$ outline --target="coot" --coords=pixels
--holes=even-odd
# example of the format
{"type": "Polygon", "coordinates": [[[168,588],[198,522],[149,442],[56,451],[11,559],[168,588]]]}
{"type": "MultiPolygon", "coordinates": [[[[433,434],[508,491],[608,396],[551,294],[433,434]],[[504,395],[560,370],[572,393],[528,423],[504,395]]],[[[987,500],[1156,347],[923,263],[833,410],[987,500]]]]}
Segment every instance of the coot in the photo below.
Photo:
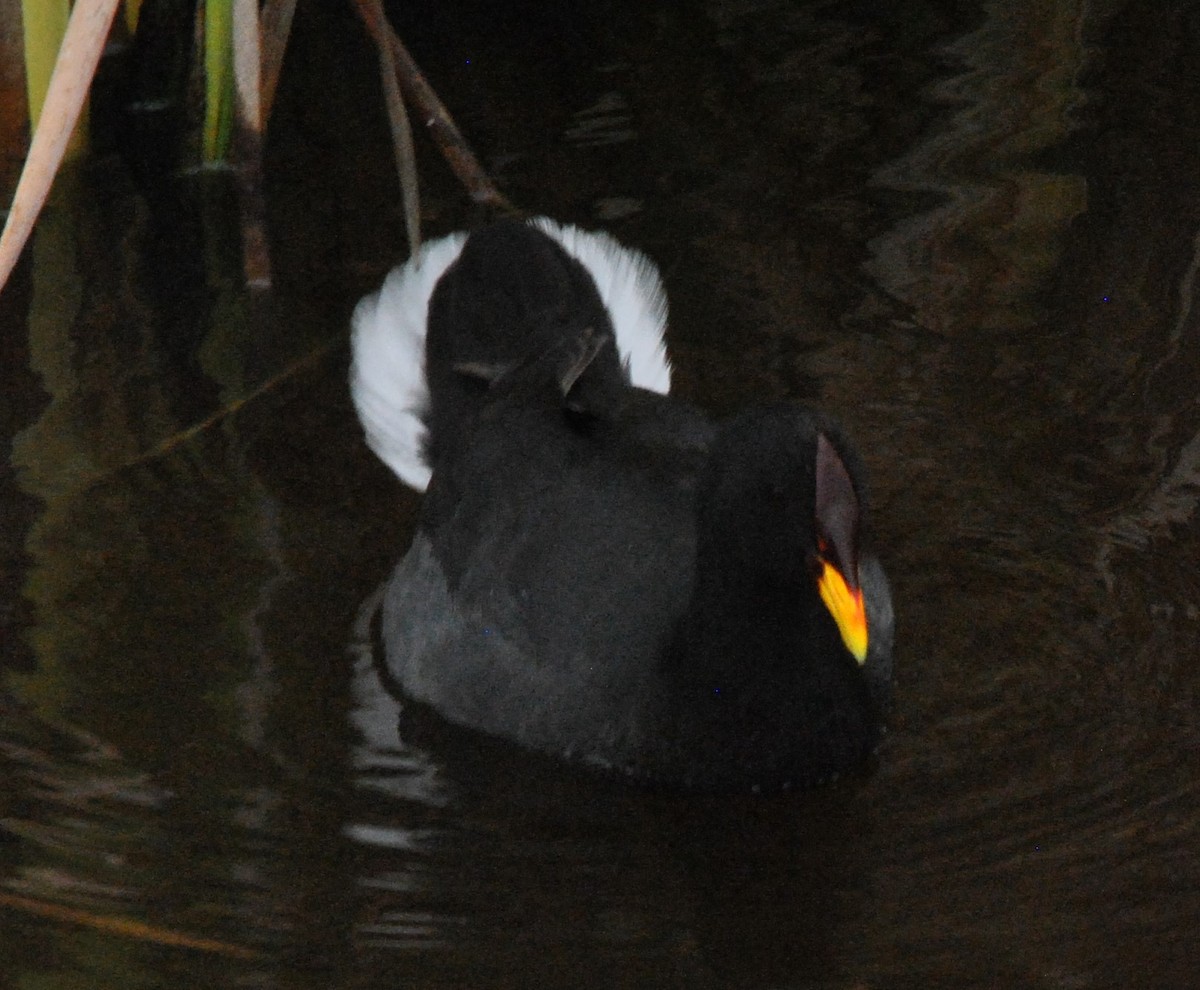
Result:
{"type": "Polygon", "coordinates": [[[429,243],[358,306],[353,319],[352,393],[371,448],[411,487],[426,490],[415,537],[389,582],[381,621],[387,664],[403,692],[454,722],[562,758],[623,773],[642,781],[704,789],[772,789],[816,784],[860,765],[877,745],[890,694],[893,617],[889,585],[869,540],[862,464],[838,423],[818,411],[783,403],[754,407],[719,421],[669,394],[670,370],[663,342],[667,304],[654,264],[610,238],[541,219],[503,222],[429,243]]]}

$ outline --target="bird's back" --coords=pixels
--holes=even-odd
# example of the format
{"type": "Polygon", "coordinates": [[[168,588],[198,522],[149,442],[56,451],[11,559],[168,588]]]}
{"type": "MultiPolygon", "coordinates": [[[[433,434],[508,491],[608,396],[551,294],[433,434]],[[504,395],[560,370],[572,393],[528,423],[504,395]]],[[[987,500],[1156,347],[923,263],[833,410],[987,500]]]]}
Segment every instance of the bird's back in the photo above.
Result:
{"type": "Polygon", "coordinates": [[[663,663],[694,588],[696,482],[712,431],[706,420],[687,406],[632,388],[614,417],[579,423],[574,416],[545,417],[544,411],[498,397],[488,405],[461,455],[435,474],[412,549],[397,570],[389,590],[385,630],[390,663],[405,692],[436,707],[452,720],[512,737],[537,749],[590,752],[595,762],[619,765],[644,748],[655,716],[663,663]]]}

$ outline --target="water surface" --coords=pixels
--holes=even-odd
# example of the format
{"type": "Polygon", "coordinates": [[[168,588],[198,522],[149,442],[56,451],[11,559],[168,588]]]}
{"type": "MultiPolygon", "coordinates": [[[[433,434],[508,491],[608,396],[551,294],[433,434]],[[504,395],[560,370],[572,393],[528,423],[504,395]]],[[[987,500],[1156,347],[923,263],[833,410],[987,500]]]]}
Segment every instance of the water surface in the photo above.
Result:
{"type": "MultiPolygon", "coordinates": [[[[222,177],[158,176],[105,150],[62,183],[28,260],[0,300],[6,470],[0,477],[5,690],[0,715],[0,970],[14,986],[579,987],[1186,987],[1200,968],[1199,520],[1200,24],[1190,3],[1064,2],[851,4],[740,1],[649,5],[613,0],[595,5],[406,5],[398,27],[506,192],[524,208],[607,229],[659,260],[672,301],[670,342],[679,393],[718,411],[767,397],[814,401],[846,420],[871,469],[878,538],[898,602],[897,709],[877,762],[861,777],[806,796],[695,798],[628,789],[460,735],[400,707],[373,676],[371,622],[379,586],[408,542],[418,505],[365,450],[346,395],[346,320],[353,303],[400,257],[400,222],[372,59],[348,14],[302,9],[273,124],[267,179],[276,291],[258,299],[241,290],[236,209],[222,177]]],[[[427,230],[437,235],[476,217],[431,147],[420,148],[427,230]]]]}

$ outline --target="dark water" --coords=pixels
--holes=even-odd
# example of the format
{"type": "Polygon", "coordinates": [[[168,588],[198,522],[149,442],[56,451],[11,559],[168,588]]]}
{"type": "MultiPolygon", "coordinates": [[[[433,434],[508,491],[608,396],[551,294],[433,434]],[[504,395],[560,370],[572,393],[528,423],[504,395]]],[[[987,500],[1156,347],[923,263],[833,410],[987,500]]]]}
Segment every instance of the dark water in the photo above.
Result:
{"type": "MultiPolygon", "coordinates": [[[[370,674],[371,614],[377,588],[407,544],[417,504],[365,450],[345,392],[345,322],[352,304],[398,258],[401,228],[371,57],[339,5],[303,5],[275,116],[267,174],[277,291],[266,301],[240,292],[237,219],[221,176],[157,181],[102,154],[62,185],[28,262],[0,299],[1,418],[9,457],[0,481],[0,644],[8,673],[0,716],[0,986],[591,987],[1186,987],[1200,971],[1200,519],[1200,14],[1193,3],[1041,0],[983,4],[726,2],[405,5],[401,31],[505,191],[524,208],[610,229],[659,260],[670,292],[678,391],[717,410],[765,396],[816,400],[848,421],[872,469],[879,538],[898,605],[897,712],[877,765],[866,776],[808,796],[702,799],[627,790],[406,718],[370,674]]],[[[474,214],[432,149],[421,148],[427,230],[439,234],[474,214]]]]}

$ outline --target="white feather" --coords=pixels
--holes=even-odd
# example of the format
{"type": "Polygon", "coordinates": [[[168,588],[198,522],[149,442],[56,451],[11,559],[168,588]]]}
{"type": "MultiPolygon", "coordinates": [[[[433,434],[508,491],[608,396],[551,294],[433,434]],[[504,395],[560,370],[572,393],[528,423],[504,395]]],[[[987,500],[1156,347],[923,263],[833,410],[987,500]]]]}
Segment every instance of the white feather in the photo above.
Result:
{"type": "Polygon", "coordinates": [[[390,272],[380,290],[360,300],[351,320],[352,334],[351,393],[370,448],[405,484],[418,491],[426,490],[432,471],[424,456],[426,429],[423,418],[428,406],[428,387],[425,376],[425,341],[429,301],[439,279],[460,254],[467,236],[461,232],[424,244],[413,258],[390,272]]]}
{"type": "Polygon", "coordinates": [[[607,233],[585,231],[571,225],[561,225],[546,217],[539,217],[529,221],[557,241],[567,252],[584,266],[592,277],[613,324],[619,354],[633,385],[666,395],[670,387],[670,365],[666,350],[665,337],[668,310],[667,297],[656,265],[640,251],[623,246],[607,233]]]}
{"type": "MultiPolygon", "coordinates": [[[[429,399],[424,360],[429,302],[438,281],[462,251],[467,235],[461,231],[423,245],[417,255],[392,271],[379,291],[361,299],[352,316],[351,393],[370,448],[406,485],[424,492],[432,472],[425,458],[426,415],[429,399]]],[[[584,266],[594,281],[613,324],[618,352],[633,385],[666,394],[670,386],[670,366],[666,351],[667,298],[657,268],[643,253],[623,246],[605,232],[590,232],[541,217],[530,221],[584,266]]]]}

